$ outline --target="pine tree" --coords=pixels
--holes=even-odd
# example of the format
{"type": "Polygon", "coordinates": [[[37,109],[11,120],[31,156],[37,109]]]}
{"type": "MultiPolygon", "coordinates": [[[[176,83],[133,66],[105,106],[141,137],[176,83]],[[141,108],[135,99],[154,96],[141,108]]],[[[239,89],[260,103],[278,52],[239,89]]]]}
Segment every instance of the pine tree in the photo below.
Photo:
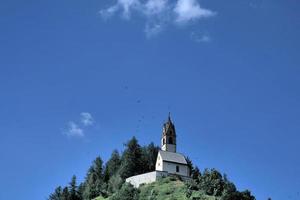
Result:
{"type": "Polygon", "coordinates": [[[97,157],[94,161],[92,166],[90,168],[87,175],[84,188],[83,197],[85,200],[89,200],[94,198],[103,194],[105,189],[103,183],[103,162],[101,158],[99,157],[97,157]]]}
{"type": "Polygon", "coordinates": [[[68,187],[64,187],[63,192],[62,190],[61,200],[69,200],[69,195],[70,197],[69,192],[69,191],[68,187]]]}
{"type": "Polygon", "coordinates": [[[189,171],[190,175],[189,173],[190,176],[193,174],[194,170],[193,164],[190,158],[188,157],[186,157],[187,164],[189,171]]]}
{"type": "Polygon", "coordinates": [[[202,175],[200,180],[199,187],[200,188],[205,191],[206,194],[211,195],[220,196],[222,193],[224,189],[224,181],[222,176],[221,173],[214,169],[208,170],[209,169],[205,169],[203,175],[202,175]]]}
{"type": "Polygon", "coordinates": [[[199,168],[196,166],[192,172],[191,176],[193,180],[194,179],[196,182],[197,183],[199,183],[201,176],[201,174],[199,168]]]}
{"type": "Polygon", "coordinates": [[[122,157],[122,161],[120,171],[120,176],[124,179],[134,175],[141,174],[143,171],[144,165],[143,167],[142,156],[142,150],[136,138],[134,137],[125,145],[126,147],[122,157]]]}
{"type": "Polygon", "coordinates": [[[228,194],[233,193],[237,191],[236,187],[233,183],[229,181],[226,174],[223,175],[224,185],[224,189],[223,193],[226,194],[228,194]]]}
{"type": "Polygon", "coordinates": [[[69,184],[69,200],[80,200],[80,197],[78,193],[78,189],[76,181],[76,177],[74,174],[73,176],[70,183],[69,184]]]}
{"type": "Polygon", "coordinates": [[[61,200],[62,196],[62,190],[61,186],[60,186],[56,188],[53,194],[50,194],[49,198],[47,199],[50,200],[61,200]]]}
{"type": "Polygon", "coordinates": [[[119,190],[124,182],[122,178],[121,178],[119,174],[116,174],[114,175],[109,179],[107,191],[111,194],[114,193],[119,190]]]}
{"type": "Polygon", "coordinates": [[[138,190],[131,185],[132,184],[125,183],[121,188],[121,189],[116,192],[116,194],[111,197],[111,200],[137,200],[139,199],[138,195],[138,190]]]}
{"type": "Polygon", "coordinates": [[[78,195],[80,199],[81,200],[83,200],[83,194],[85,187],[84,183],[80,183],[80,185],[78,187],[78,195]]]}
{"type": "Polygon", "coordinates": [[[149,145],[142,148],[143,160],[142,160],[144,168],[143,173],[144,173],[156,170],[155,169],[157,156],[158,155],[159,147],[154,145],[154,144],[152,141],[149,145]]]}
{"type": "Polygon", "coordinates": [[[111,155],[111,157],[107,162],[105,167],[104,176],[104,181],[107,183],[111,177],[117,173],[119,168],[120,168],[121,163],[121,159],[118,151],[116,150],[115,149],[111,155]]]}

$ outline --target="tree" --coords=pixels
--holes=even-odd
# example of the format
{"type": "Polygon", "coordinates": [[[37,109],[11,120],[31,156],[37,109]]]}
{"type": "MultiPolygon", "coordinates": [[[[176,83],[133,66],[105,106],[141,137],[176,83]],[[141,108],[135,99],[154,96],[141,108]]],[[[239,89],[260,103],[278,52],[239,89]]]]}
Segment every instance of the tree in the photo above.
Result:
{"type": "Polygon", "coordinates": [[[122,187],[116,194],[112,196],[111,200],[138,200],[138,193],[137,189],[134,188],[131,184],[125,183],[122,187]]]}
{"type": "Polygon", "coordinates": [[[241,192],[237,191],[230,193],[227,194],[220,199],[222,200],[255,200],[255,197],[250,194],[252,193],[248,190],[241,192]]]}
{"type": "Polygon", "coordinates": [[[187,164],[189,171],[190,174],[188,175],[192,175],[194,171],[193,163],[192,162],[190,158],[188,157],[186,157],[187,164]]]}
{"type": "Polygon", "coordinates": [[[117,173],[120,167],[121,163],[121,159],[118,151],[116,150],[115,149],[111,155],[111,157],[107,162],[105,166],[104,177],[104,181],[107,182],[108,182],[111,177],[117,173]]]}
{"type": "Polygon", "coordinates": [[[156,161],[158,153],[158,152],[160,148],[157,146],[152,142],[149,145],[142,148],[142,154],[143,159],[142,160],[144,168],[143,169],[143,173],[150,172],[150,171],[154,171],[156,167],[156,161]]]}
{"type": "Polygon", "coordinates": [[[229,194],[233,193],[237,191],[236,188],[236,187],[233,183],[229,181],[226,174],[224,174],[223,177],[224,183],[224,187],[223,196],[227,194],[229,194]]]}
{"type": "Polygon", "coordinates": [[[107,189],[110,194],[114,193],[119,190],[124,182],[122,178],[121,178],[119,174],[116,174],[112,176],[109,180],[108,185],[108,189],[107,189]]]}
{"type": "Polygon", "coordinates": [[[221,196],[222,193],[224,188],[224,182],[221,174],[216,170],[214,169],[210,169],[212,170],[205,169],[204,173],[203,174],[200,179],[199,184],[199,188],[201,188],[206,194],[210,195],[221,196]]]}
{"type": "Polygon", "coordinates": [[[68,187],[64,187],[63,192],[62,190],[61,200],[69,200],[69,191],[68,187]]]}
{"type": "Polygon", "coordinates": [[[76,177],[74,174],[73,176],[70,183],[69,184],[69,200],[80,200],[80,197],[78,191],[78,187],[76,181],[76,177]]]}
{"type": "Polygon", "coordinates": [[[84,183],[80,183],[80,185],[78,187],[78,195],[80,198],[80,200],[83,200],[83,195],[85,187],[84,183]]]}
{"type": "Polygon", "coordinates": [[[127,142],[125,151],[124,152],[122,157],[122,161],[120,169],[120,174],[121,178],[125,179],[131,176],[139,174],[143,172],[143,168],[144,168],[142,160],[142,150],[136,138],[134,137],[129,141],[127,142]]]}
{"type": "Polygon", "coordinates": [[[192,172],[191,175],[192,179],[196,181],[196,183],[199,183],[201,176],[201,174],[199,168],[196,166],[192,172]]]}
{"type": "Polygon", "coordinates": [[[94,161],[92,165],[88,171],[87,176],[85,182],[83,194],[83,199],[88,200],[92,199],[105,193],[104,190],[103,185],[104,187],[103,180],[103,162],[101,158],[99,157],[97,157],[94,161]]]}
{"type": "MultiPolygon", "coordinates": [[[[126,143],[124,152],[121,156],[116,150],[112,152],[111,157],[105,165],[103,169],[103,160],[98,156],[93,162],[86,175],[85,181],[78,186],[76,182],[76,177],[74,174],[67,188],[57,187],[53,193],[49,195],[48,200],[90,200],[100,196],[107,198],[109,194],[109,200],[138,200],[139,196],[139,190],[134,188],[131,184],[125,183],[124,179],[131,176],[155,170],[156,161],[159,148],[152,143],[147,146],[141,147],[138,143],[137,139],[134,137],[126,143]]],[[[186,182],[186,197],[191,198],[195,193],[203,195],[207,194],[215,197],[215,199],[224,200],[255,200],[255,197],[250,194],[252,193],[248,190],[242,192],[238,191],[233,183],[228,180],[225,173],[222,177],[221,173],[214,169],[205,169],[202,175],[198,167],[194,167],[192,161],[187,157],[187,163],[191,170],[191,174],[192,180],[186,182]]],[[[151,195],[146,199],[156,199],[156,195],[151,195]]]]}
{"type": "Polygon", "coordinates": [[[49,198],[47,199],[50,200],[61,200],[62,196],[62,190],[61,186],[59,186],[55,189],[54,193],[50,194],[49,198]]]}
{"type": "Polygon", "coordinates": [[[252,194],[251,196],[251,192],[248,190],[244,190],[246,191],[241,192],[242,198],[242,200],[255,200],[255,198],[252,194]]]}

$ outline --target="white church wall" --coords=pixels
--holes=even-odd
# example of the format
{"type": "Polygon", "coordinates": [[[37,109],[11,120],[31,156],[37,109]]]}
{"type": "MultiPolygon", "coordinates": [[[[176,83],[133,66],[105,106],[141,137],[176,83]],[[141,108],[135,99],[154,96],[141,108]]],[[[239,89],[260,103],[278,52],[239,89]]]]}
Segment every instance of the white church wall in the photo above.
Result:
{"type": "Polygon", "coordinates": [[[160,177],[167,177],[168,175],[168,173],[167,172],[159,171],[155,171],[151,172],[134,176],[127,178],[126,181],[127,182],[131,183],[134,187],[138,187],[142,184],[146,184],[154,182],[160,177]]]}
{"type": "Polygon", "coordinates": [[[163,163],[163,167],[162,171],[167,171],[168,173],[181,175],[182,176],[188,176],[189,174],[188,166],[186,165],[180,164],[169,162],[164,161],[163,163]],[[179,172],[176,171],[176,166],[180,167],[179,168],[179,172]]]}

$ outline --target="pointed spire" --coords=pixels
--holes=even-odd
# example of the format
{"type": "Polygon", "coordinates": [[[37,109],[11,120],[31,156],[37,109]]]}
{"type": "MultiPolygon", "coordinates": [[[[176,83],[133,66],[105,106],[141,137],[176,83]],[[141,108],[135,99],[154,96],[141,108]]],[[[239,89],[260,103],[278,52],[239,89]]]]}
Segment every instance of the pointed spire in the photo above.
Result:
{"type": "Polygon", "coordinates": [[[168,118],[164,124],[164,129],[163,133],[165,133],[170,132],[167,130],[172,129],[174,130],[174,131],[171,131],[175,133],[175,128],[175,127],[172,121],[171,117],[171,113],[169,111],[168,118]]]}
{"type": "Polygon", "coordinates": [[[176,152],[176,134],[175,127],[171,119],[171,113],[169,112],[167,121],[165,122],[163,126],[162,143],[162,150],[167,151],[176,152]]]}

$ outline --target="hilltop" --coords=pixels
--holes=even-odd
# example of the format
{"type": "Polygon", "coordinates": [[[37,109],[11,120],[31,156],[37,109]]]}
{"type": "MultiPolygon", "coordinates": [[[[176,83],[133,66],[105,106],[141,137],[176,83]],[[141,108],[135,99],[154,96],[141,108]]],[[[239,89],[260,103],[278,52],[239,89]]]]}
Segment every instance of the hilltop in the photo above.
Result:
{"type": "Polygon", "coordinates": [[[191,185],[194,183],[185,183],[175,177],[167,177],[169,178],[164,178],[156,182],[144,185],[137,189],[136,189],[131,186],[127,184],[123,185],[121,189],[117,192],[106,198],[100,196],[93,200],[115,200],[119,199],[126,200],[226,200],[254,200],[255,198],[247,191],[241,193],[236,191],[229,195],[230,194],[225,192],[221,196],[215,193],[208,195],[206,191],[202,189],[196,188],[191,185]]]}
{"type": "Polygon", "coordinates": [[[251,192],[247,190],[242,192],[238,191],[235,185],[229,180],[225,174],[223,175],[215,169],[206,169],[201,173],[197,166],[193,165],[192,161],[187,157],[186,159],[189,167],[191,180],[187,182],[183,182],[180,176],[173,176],[159,179],[158,181],[146,185],[142,185],[137,189],[130,184],[125,182],[125,178],[155,170],[156,159],[160,148],[152,143],[146,146],[140,146],[136,138],[134,137],[126,143],[124,151],[120,154],[117,150],[113,151],[110,159],[104,164],[100,156],[95,159],[87,172],[85,179],[82,183],[77,184],[75,174],[68,185],[63,187],[59,185],[48,198],[50,200],[90,200],[94,199],[99,200],[161,200],[165,199],[174,200],[196,199],[207,200],[255,200],[255,197],[251,195],[251,192]]]}
{"type": "MultiPolygon", "coordinates": [[[[169,178],[165,178],[161,180],[154,183],[149,184],[141,186],[137,192],[138,193],[137,198],[141,200],[150,200],[148,199],[155,200],[187,200],[199,197],[203,200],[217,200],[217,198],[213,196],[206,195],[200,192],[192,192],[191,196],[189,197],[187,196],[188,188],[186,184],[179,180],[169,178]]],[[[98,197],[93,200],[110,200],[115,198],[118,194],[114,194],[110,197],[105,198],[103,197],[98,197]]]]}

